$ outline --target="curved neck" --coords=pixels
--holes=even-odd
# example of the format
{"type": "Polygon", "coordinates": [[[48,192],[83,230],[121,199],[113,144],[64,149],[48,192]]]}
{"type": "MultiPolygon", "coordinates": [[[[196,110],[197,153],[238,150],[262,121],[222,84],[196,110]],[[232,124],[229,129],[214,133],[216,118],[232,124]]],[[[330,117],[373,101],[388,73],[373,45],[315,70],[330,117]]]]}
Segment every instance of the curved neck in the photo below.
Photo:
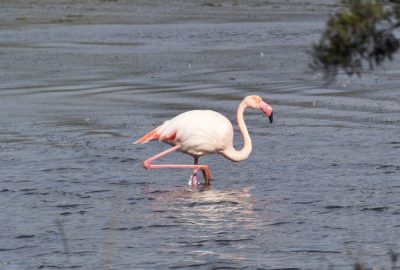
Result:
{"type": "Polygon", "coordinates": [[[247,159],[250,154],[252,150],[252,143],[247,128],[245,124],[243,115],[246,108],[247,108],[247,104],[243,101],[242,101],[239,106],[237,112],[237,120],[238,126],[242,135],[244,144],[242,149],[241,150],[237,150],[232,146],[224,151],[223,154],[224,156],[232,161],[241,161],[247,159]]]}

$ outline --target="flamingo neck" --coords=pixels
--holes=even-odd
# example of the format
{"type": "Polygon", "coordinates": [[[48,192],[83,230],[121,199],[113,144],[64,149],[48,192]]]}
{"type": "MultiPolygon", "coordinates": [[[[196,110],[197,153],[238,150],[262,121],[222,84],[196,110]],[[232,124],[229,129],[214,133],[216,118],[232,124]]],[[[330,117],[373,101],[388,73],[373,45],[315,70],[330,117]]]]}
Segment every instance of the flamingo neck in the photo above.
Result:
{"type": "Polygon", "coordinates": [[[239,106],[237,112],[237,121],[239,129],[242,135],[244,144],[241,150],[236,150],[233,146],[233,145],[227,149],[223,152],[224,156],[232,161],[241,161],[247,159],[250,154],[252,150],[252,144],[251,139],[246,126],[243,115],[245,110],[248,106],[247,105],[244,101],[242,101],[239,106]]]}

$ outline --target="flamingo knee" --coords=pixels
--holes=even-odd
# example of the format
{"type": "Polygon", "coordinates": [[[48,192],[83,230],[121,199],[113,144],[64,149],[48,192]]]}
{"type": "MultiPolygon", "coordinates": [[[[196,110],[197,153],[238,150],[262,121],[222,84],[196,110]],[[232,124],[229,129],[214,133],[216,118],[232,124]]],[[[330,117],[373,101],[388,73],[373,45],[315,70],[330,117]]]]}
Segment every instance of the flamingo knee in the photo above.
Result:
{"type": "Polygon", "coordinates": [[[142,162],[142,166],[146,169],[150,169],[151,168],[151,164],[149,163],[152,163],[148,160],[146,160],[142,162]]]}

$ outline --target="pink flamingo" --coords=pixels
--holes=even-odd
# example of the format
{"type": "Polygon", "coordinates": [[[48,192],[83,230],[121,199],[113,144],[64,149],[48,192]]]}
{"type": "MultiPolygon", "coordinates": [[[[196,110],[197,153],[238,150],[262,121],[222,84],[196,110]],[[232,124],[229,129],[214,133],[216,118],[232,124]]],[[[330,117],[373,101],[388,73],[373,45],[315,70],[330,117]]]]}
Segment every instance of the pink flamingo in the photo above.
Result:
{"type": "Polygon", "coordinates": [[[193,186],[197,186],[197,172],[199,169],[202,171],[206,186],[210,184],[211,174],[208,165],[199,165],[198,162],[199,157],[206,154],[217,153],[222,155],[228,159],[237,162],[247,159],[252,149],[252,143],[242,115],[247,107],[264,112],[271,122],[273,121],[273,111],[271,107],[258,96],[253,95],[245,97],[238,107],[237,114],[237,122],[241,133],[243,137],[244,145],[241,150],[236,150],[233,145],[233,128],[231,122],[223,115],[217,112],[209,110],[194,110],[185,112],[165,122],[147,134],[137,140],[132,144],[145,143],[151,140],[160,140],[173,146],[173,147],[154,156],[149,158],[143,162],[143,167],[147,169],[175,168],[184,169],[193,169],[193,173],[188,183],[193,186]],[[194,165],[172,164],[164,164],[154,165],[152,162],[176,150],[191,155],[194,159],[194,165]]]}

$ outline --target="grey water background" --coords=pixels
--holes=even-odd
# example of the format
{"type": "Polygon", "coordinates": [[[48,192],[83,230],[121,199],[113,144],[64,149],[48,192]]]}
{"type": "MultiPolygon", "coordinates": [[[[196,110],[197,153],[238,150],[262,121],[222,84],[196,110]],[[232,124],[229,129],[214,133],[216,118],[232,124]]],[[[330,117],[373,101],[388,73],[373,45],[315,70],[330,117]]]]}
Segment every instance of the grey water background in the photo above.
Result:
{"type": "MultiPolygon", "coordinates": [[[[340,76],[329,87],[307,68],[310,59],[306,52],[312,41],[317,40],[328,14],[337,9],[336,2],[272,1],[175,1],[168,3],[160,1],[91,1],[72,1],[50,2],[2,1],[0,35],[0,269],[330,269],[350,269],[358,261],[371,268],[389,269],[391,251],[398,252],[400,240],[400,136],[400,72],[398,58],[373,72],[366,72],[361,79],[340,76]],[[275,121],[272,125],[258,112],[246,111],[245,119],[253,140],[253,152],[246,162],[232,163],[219,156],[202,157],[201,162],[209,164],[214,177],[210,188],[193,189],[186,185],[191,171],[165,170],[146,171],[141,166],[142,160],[169,147],[156,141],[140,146],[130,143],[164,121],[186,110],[206,108],[221,112],[234,122],[237,105],[248,94],[258,94],[268,101],[275,109],[275,121]]],[[[178,153],[165,157],[164,162],[192,163],[191,158],[178,153]]],[[[235,142],[239,148],[242,142],[237,132],[235,142]]]]}

